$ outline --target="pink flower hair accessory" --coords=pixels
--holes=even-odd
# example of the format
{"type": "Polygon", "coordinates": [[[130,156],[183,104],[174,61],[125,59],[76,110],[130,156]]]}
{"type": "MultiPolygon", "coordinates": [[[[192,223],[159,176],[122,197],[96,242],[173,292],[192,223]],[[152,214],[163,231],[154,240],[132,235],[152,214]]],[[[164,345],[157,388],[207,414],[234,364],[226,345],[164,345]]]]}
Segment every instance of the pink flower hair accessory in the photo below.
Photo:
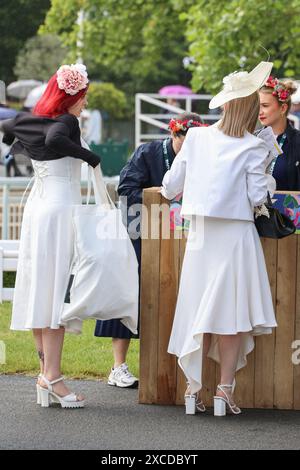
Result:
{"type": "Polygon", "coordinates": [[[289,90],[285,87],[283,83],[280,83],[278,79],[271,76],[270,75],[265,84],[266,88],[267,87],[273,88],[274,90],[272,93],[273,96],[277,97],[280,102],[286,102],[290,96],[290,94],[289,90]]]}
{"type": "Polygon", "coordinates": [[[193,127],[206,127],[209,125],[200,122],[198,121],[194,121],[193,119],[189,119],[183,120],[172,118],[169,122],[168,129],[175,133],[182,131],[185,132],[190,128],[193,127]]]}
{"type": "Polygon", "coordinates": [[[71,95],[75,95],[81,90],[86,88],[88,83],[88,77],[85,65],[81,64],[72,64],[70,65],[62,65],[57,71],[57,82],[59,89],[64,90],[67,94],[71,95]]]}

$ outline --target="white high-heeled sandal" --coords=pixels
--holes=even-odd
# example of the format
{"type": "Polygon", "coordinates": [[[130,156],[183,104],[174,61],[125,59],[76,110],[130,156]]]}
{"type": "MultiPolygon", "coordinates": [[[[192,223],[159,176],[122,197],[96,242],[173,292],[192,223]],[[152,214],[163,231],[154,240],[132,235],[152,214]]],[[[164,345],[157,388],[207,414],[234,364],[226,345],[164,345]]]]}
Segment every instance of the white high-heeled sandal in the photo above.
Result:
{"type": "MultiPolygon", "coordinates": [[[[41,387],[37,381],[36,386],[37,402],[38,405],[41,405],[41,394],[40,389],[41,387]]],[[[41,379],[42,378],[42,374],[41,372],[38,376],[37,380],[41,379]]]]}
{"type": "MultiPolygon", "coordinates": [[[[202,412],[202,413],[206,411],[206,408],[202,400],[199,400],[198,393],[193,393],[195,394],[189,393],[185,393],[185,406],[186,414],[194,415],[197,412],[202,412]]],[[[189,390],[189,384],[187,381],[187,386],[188,386],[187,390],[189,390]]]]}
{"type": "Polygon", "coordinates": [[[78,400],[76,394],[72,393],[62,397],[53,391],[53,385],[63,380],[65,378],[61,377],[50,382],[43,374],[41,379],[47,384],[47,388],[40,386],[40,390],[41,404],[42,407],[49,407],[51,402],[60,404],[62,408],[83,408],[85,404],[85,400],[78,400]]]}
{"type": "Polygon", "coordinates": [[[231,389],[231,393],[233,394],[235,387],[236,384],[235,379],[231,385],[221,384],[217,385],[217,390],[221,391],[225,396],[225,397],[218,396],[214,396],[214,416],[225,416],[226,414],[226,409],[229,414],[234,414],[236,415],[241,413],[241,409],[234,403],[230,403],[230,400],[224,388],[229,388],[231,389]]]}

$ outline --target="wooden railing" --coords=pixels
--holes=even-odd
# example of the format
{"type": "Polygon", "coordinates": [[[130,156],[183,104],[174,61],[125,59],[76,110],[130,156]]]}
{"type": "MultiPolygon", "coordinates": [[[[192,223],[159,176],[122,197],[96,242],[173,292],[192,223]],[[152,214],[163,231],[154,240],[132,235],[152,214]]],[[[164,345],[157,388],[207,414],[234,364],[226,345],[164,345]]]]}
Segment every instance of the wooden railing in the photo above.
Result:
{"type": "MultiPolygon", "coordinates": [[[[300,342],[298,342],[298,356],[296,340],[300,340],[300,237],[296,234],[281,240],[261,239],[266,261],[278,326],[271,335],[265,335],[255,338],[255,350],[247,356],[248,362],[247,366],[237,373],[236,401],[241,407],[254,408],[300,409],[300,363],[300,342]]],[[[176,239],[172,231],[170,239],[153,239],[149,237],[142,240],[141,309],[140,380],[139,397],[140,403],[166,404],[182,404],[186,385],[184,375],[178,366],[176,357],[167,353],[167,349],[173,320],[181,268],[185,250],[186,238],[176,239]]],[[[158,192],[156,187],[144,191],[143,237],[151,233],[151,226],[158,222],[161,230],[163,218],[151,219],[151,204],[169,203],[158,192]]],[[[209,358],[203,372],[203,398],[206,403],[212,405],[212,399],[219,377],[219,366],[209,358]]]]}

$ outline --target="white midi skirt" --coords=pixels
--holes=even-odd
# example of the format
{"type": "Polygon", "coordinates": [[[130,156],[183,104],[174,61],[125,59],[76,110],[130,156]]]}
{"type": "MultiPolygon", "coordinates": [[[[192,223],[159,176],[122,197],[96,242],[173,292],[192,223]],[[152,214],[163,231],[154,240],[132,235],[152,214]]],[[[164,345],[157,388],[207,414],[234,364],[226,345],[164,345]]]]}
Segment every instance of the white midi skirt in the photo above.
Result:
{"type": "MultiPolygon", "coordinates": [[[[72,204],[81,204],[81,189],[80,182],[82,160],[70,157],[65,157],[58,160],[38,162],[33,160],[33,166],[35,174],[35,181],[24,210],[20,242],[18,266],[14,294],[11,326],[12,330],[29,330],[35,328],[48,328],[56,329],[60,327],[63,307],[71,270],[73,257],[74,235],[72,220],[72,204]]],[[[81,321],[73,320],[64,326],[68,332],[79,333],[81,329],[81,321]]]]}
{"type": "Polygon", "coordinates": [[[202,386],[202,363],[203,333],[212,333],[212,340],[208,356],[220,363],[218,348],[218,335],[234,335],[243,331],[242,343],[238,360],[237,371],[247,363],[246,357],[254,348],[253,335],[270,334],[277,325],[274,313],[271,294],[262,247],[254,223],[250,221],[233,220],[207,217],[193,217],[198,225],[198,246],[191,230],[187,241],[173,326],[169,344],[168,352],[177,356],[179,364],[190,384],[192,393],[199,391],[202,386]],[[203,231],[199,229],[203,223],[203,231]]]}

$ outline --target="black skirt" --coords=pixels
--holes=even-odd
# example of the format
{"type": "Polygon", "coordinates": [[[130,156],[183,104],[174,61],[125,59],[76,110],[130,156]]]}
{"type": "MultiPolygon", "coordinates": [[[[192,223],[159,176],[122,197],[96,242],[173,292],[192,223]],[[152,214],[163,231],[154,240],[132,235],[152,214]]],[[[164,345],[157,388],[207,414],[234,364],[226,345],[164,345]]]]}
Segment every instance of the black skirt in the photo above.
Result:
{"type": "MultiPolygon", "coordinates": [[[[109,320],[105,321],[97,320],[94,335],[97,337],[108,337],[124,339],[139,338],[139,334],[133,334],[128,328],[123,325],[119,319],[109,320]]],[[[136,240],[132,240],[133,247],[134,247],[138,262],[139,266],[139,275],[140,277],[141,254],[141,239],[139,238],[136,240]]]]}

